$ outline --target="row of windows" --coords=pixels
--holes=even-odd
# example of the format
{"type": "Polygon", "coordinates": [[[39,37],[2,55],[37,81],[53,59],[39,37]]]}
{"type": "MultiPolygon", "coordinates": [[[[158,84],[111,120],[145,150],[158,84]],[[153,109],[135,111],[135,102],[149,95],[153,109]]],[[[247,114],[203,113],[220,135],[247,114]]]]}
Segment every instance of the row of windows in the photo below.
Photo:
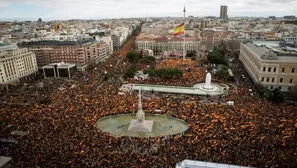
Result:
{"type": "MultiPolygon", "coordinates": [[[[270,67],[268,67],[268,72],[271,72],[272,68],[270,67]]],[[[263,67],[263,72],[267,71],[266,70],[266,67],[263,67]]],[[[276,72],[276,69],[278,68],[274,67],[273,70],[273,72],[276,72]]]]}
{"type": "MultiPolygon", "coordinates": [[[[272,78],[267,77],[266,80],[266,82],[270,82],[274,83],[275,82],[275,78],[272,78]],[[271,79],[271,82],[270,80],[271,79]]],[[[283,78],[280,78],[279,82],[282,83],[284,82],[283,78]]],[[[293,83],[293,79],[291,78],[289,81],[289,83],[293,83]]],[[[262,80],[260,81],[264,82],[265,81],[265,77],[262,77],[262,80]]]]}
{"type": "MultiPolygon", "coordinates": [[[[266,72],[272,72],[272,67],[268,67],[268,71],[266,72]]],[[[295,73],[295,68],[291,68],[291,73],[295,73]]],[[[263,67],[263,72],[265,72],[266,71],[266,67],[263,67]]],[[[273,72],[276,72],[276,69],[278,68],[274,67],[273,70],[273,72]]],[[[284,73],[285,71],[285,67],[284,69],[283,67],[281,72],[284,73]]]]}

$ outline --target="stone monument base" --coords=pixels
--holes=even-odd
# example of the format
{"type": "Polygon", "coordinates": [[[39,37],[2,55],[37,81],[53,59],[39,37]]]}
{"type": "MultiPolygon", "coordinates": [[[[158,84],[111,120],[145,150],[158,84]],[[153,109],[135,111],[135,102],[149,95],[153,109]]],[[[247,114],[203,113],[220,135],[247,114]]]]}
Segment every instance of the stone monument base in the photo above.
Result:
{"type": "Polygon", "coordinates": [[[128,128],[128,131],[137,132],[150,132],[152,131],[153,121],[154,120],[146,120],[142,123],[138,123],[137,120],[133,119],[132,120],[128,128]]]}

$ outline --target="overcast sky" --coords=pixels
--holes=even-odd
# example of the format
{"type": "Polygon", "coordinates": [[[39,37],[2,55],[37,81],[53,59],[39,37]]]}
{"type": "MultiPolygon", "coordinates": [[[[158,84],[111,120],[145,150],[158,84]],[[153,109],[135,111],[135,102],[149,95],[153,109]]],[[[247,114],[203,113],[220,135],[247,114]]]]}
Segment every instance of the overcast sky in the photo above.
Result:
{"type": "Polygon", "coordinates": [[[183,12],[182,12],[184,4],[186,5],[186,16],[219,16],[220,10],[220,5],[228,5],[228,13],[229,17],[236,16],[272,16],[297,15],[297,0],[0,0],[0,20],[36,20],[41,17],[44,20],[84,19],[98,19],[111,18],[134,17],[146,17],[147,15],[155,17],[158,16],[172,16],[174,17],[183,16],[183,12]]]}

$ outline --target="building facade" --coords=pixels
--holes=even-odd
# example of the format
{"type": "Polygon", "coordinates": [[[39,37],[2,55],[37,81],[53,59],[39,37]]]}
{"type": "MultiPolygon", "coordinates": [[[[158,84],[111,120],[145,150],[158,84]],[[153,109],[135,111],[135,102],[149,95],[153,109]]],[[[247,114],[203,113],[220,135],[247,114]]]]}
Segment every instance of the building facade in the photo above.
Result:
{"type": "Polygon", "coordinates": [[[224,5],[221,5],[220,10],[220,19],[227,20],[228,18],[227,9],[228,7],[224,5]]]}
{"type": "MultiPolygon", "coordinates": [[[[161,36],[147,35],[146,35],[142,34],[144,35],[139,35],[136,39],[135,43],[136,47],[136,50],[143,50],[147,49],[155,51],[156,49],[158,52],[171,51],[183,51],[183,46],[184,42],[183,38],[169,37],[164,36],[160,37],[161,36]]],[[[198,47],[200,43],[199,39],[196,37],[187,37],[185,41],[185,50],[196,50],[198,47]]]]}
{"type": "Polygon", "coordinates": [[[28,49],[36,54],[36,56],[38,67],[41,67],[53,63],[63,62],[72,64],[76,64],[79,71],[83,71],[91,64],[100,62],[109,57],[110,53],[109,48],[107,43],[101,42],[96,42],[92,40],[86,40],[82,41],[47,41],[25,42],[19,44],[19,46],[28,48],[28,49]],[[100,46],[106,48],[107,45],[107,51],[104,55],[100,55],[101,50],[100,46]],[[105,43],[106,45],[101,45],[105,43]]]}
{"type": "Polygon", "coordinates": [[[14,49],[16,50],[12,50],[2,51],[0,54],[0,84],[3,85],[7,85],[4,87],[8,87],[6,86],[12,84],[17,84],[21,79],[31,75],[36,74],[38,70],[36,58],[34,53],[29,51],[27,50],[29,49],[14,49]]]}
{"type": "Polygon", "coordinates": [[[60,63],[55,63],[47,65],[42,67],[42,71],[43,71],[44,78],[70,78],[74,76],[76,71],[76,65],[74,64],[67,64],[62,62],[60,63]]]}
{"type": "Polygon", "coordinates": [[[130,29],[125,27],[117,27],[116,30],[115,28],[111,34],[111,38],[113,43],[113,46],[114,50],[119,50],[123,45],[126,41],[128,37],[132,34],[132,30],[134,29],[130,29]]]}
{"type": "Polygon", "coordinates": [[[261,45],[262,46],[257,46],[248,41],[247,43],[241,43],[239,60],[241,61],[244,67],[253,81],[257,84],[261,84],[267,88],[272,90],[279,87],[281,91],[288,91],[294,86],[296,86],[297,82],[297,53],[293,51],[284,51],[279,48],[269,48],[265,46],[261,45]]]}
{"type": "Polygon", "coordinates": [[[286,42],[291,43],[296,43],[297,45],[297,35],[293,36],[295,35],[292,35],[285,38],[285,40],[286,42]]]}

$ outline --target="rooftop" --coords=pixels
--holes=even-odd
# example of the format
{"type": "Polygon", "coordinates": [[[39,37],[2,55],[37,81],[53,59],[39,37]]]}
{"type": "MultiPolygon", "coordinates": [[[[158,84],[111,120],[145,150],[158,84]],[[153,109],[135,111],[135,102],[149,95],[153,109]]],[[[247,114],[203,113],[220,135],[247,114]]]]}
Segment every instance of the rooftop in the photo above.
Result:
{"type": "Polygon", "coordinates": [[[296,48],[291,48],[283,47],[279,46],[279,41],[254,41],[253,43],[249,42],[248,41],[245,45],[259,56],[264,60],[271,60],[290,61],[297,61],[297,53],[295,49],[296,48]]]}
{"type": "MultiPolygon", "coordinates": [[[[144,33],[140,34],[136,37],[136,41],[183,41],[183,37],[179,37],[172,35],[164,35],[148,34],[142,34],[144,33]]],[[[197,41],[200,40],[196,37],[186,37],[186,41],[197,41]]]]}
{"type": "Polygon", "coordinates": [[[54,63],[47,65],[43,66],[43,68],[54,68],[56,66],[59,68],[70,68],[75,66],[75,64],[71,64],[62,62],[58,63],[54,63]]]}
{"type": "Polygon", "coordinates": [[[81,45],[91,42],[95,41],[92,39],[81,39],[83,40],[73,41],[61,41],[51,40],[37,41],[23,42],[18,44],[18,45],[25,46],[43,45],[81,45]]]}

